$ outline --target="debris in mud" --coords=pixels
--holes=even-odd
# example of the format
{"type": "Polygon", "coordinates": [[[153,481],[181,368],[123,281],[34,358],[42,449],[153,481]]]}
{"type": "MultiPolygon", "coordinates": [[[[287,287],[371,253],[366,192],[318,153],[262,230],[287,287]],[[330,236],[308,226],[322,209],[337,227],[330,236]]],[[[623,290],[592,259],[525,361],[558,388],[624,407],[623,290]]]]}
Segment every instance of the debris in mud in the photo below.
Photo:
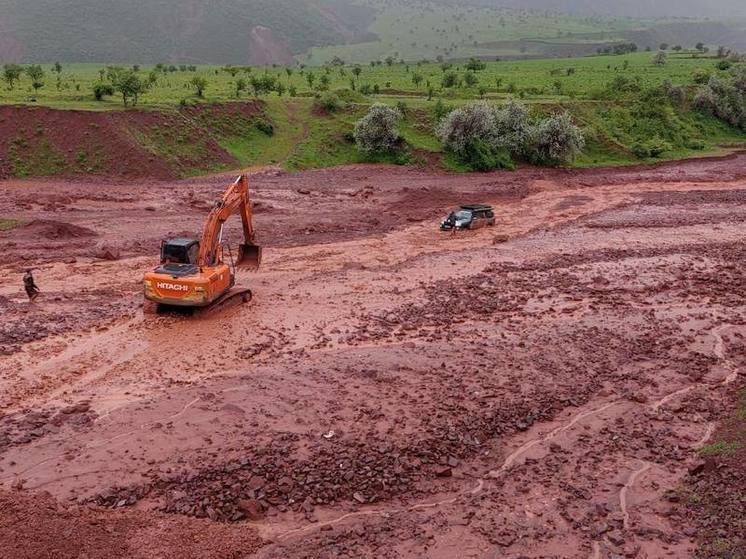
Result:
{"type": "Polygon", "coordinates": [[[75,430],[80,430],[89,426],[94,421],[98,414],[90,409],[90,402],[83,401],[63,408],[44,408],[37,410],[31,410],[0,416],[0,455],[9,448],[28,444],[49,434],[59,433],[61,429],[69,427],[75,430]]]}
{"type": "Polygon", "coordinates": [[[93,256],[100,259],[112,261],[115,260],[119,260],[121,257],[121,250],[117,247],[109,243],[99,243],[95,248],[93,252],[93,256]]]}
{"type": "Polygon", "coordinates": [[[33,237],[54,240],[60,240],[93,237],[98,236],[98,233],[88,228],[68,223],[51,220],[41,219],[35,219],[21,226],[20,230],[26,235],[33,237]]]}

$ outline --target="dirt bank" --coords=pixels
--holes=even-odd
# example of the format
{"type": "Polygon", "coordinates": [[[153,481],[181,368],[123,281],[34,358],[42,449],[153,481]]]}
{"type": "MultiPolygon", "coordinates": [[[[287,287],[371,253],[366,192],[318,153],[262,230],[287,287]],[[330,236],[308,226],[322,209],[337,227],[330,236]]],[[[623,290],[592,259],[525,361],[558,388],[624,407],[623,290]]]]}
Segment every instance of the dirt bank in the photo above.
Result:
{"type": "Polygon", "coordinates": [[[221,137],[239,135],[242,127],[250,127],[253,120],[263,112],[263,103],[258,101],[217,105],[200,105],[167,111],[91,111],[59,110],[37,107],[0,106],[0,178],[24,176],[79,175],[136,178],[175,178],[195,169],[238,166],[238,162],[217,143],[221,137]]]}
{"type": "MultiPolygon", "coordinates": [[[[0,484],[23,500],[47,490],[57,502],[90,509],[102,523],[118,522],[119,514],[138,522],[199,522],[233,539],[254,531],[266,545],[244,555],[263,558],[376,557],[694,557],[698,518],[669,497],[684,484],[729,408],[723,405],[744,382],[746,320],[743,225],[746,218],[743,156],[642,169],[579,171],[524,170],[514,173],[455,176],[381,167],[357,167],[288,175],[270,172],[253,178],[259,232],[266,249],[263,270],[238,277],[256,293],[251,304],[202,321],[178,316],[144,317],[140,311],[139,278],[152,265],[160,237],[195,230],[227,177],[199,178],[176,183],[118,184],[10,181],[0,185],[0,210],[35,225],[0,234],[8,264],[0,272],[0,299],[6,307],[0,364],[0,484]],[[493,202],[498,226],[455,235],[438,232],[438,221],[454,203],[493,202]],[[44,295],[35,306],[25,302],[18,282],[23,267],[34,266],[44,295]],[[57,241],[53,254],[23,231],[36,236],[94,232],[57,241]],[[119,260],[103,260],[89,254],[101,242],[119,248],[119,260]],[[50,331],[36,338],[30,331],[44,327],[50,331]]],[[[74,528],[86,541],[99,535],[74,528]]],[[[117,552],[121,539],[101,544],[117,552]]]]}

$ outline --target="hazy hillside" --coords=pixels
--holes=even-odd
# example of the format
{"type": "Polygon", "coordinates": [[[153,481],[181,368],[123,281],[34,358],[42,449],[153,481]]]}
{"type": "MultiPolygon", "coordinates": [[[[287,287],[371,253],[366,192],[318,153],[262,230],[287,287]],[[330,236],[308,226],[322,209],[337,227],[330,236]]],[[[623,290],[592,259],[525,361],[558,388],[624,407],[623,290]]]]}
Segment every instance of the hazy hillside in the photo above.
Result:
{"type": "Polygon", "coordinates": [[[746,43],[746,24],[725,27],[718,23],[705,23],[680,17],[709,16],[733,22],[736,15],[746,16],[746,3],[741,0],[713,0],[708,4],[691,0],[437,0],[132,0],[124,3],[112,0],[0,0],[0,61],[153,63],[160,62],[258,64],[276,63],[289,64],[299,59],[311,64],[325,63],[337,56],[347,61],[362,62],[390,57],[414,60],[429,58],[458,59],[471,56],[511,58],[518,57],[573,56],[594,53],[599,46],[622,41],[635,41],[638,45],[656,47],[661,41],[691,46],[698,41],[741,49],[746,43]],[[668,16],[668,20],[654,20],[652,16],[668,16]]]}
{"type": "MultiPolygon", "coordinates": [[[[709,2],[703,2],[699,0],[467,0],[461,4],[485,6],[503,6],[521,9],[536,10],[548,10],[566,12],[582,15],[599,15],[633,17],[638,18],[661,17],[695,17],[728,18],[736,16],[746,16],[746,3],[741,0],[713,0],[709,2]]],[[[445,1],[450,4],[450,0],[445,1]]]]}
{"type": "Polygon", "coordinates": [[[597,14],[636,17],[660,17],[664,16],[683,17],[710,17],[714,18],[740,16],[746,15],[746,3],[741,0],[713,0],[709,2],[703,2],[699,0],[531,0],[517,0],[512,3],[517,7],[564,10],[575,13],[584,14],[597,14]]]}
{"type": "Polygon", "coordinates": [[[48,61],[101,61],[146,62],[171,61],[206,63],[289,62],[288,58],[313,46],[349,42],[366,36],[366,30],[372,18],[372,11],[366,7],[350,5],[343,0],[132,0],[125,2],[110,0],[0,0],[0,60],[48,61]],[[273,60],[261,60],[270,55],[273,60]]]}

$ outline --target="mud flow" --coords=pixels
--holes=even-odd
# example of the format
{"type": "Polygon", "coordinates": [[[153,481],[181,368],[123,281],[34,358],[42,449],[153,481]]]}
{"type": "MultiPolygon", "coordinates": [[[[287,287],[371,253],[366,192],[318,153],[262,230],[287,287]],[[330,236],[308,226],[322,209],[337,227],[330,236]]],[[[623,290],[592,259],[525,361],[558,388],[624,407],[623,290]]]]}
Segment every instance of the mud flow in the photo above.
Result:
{"type": "MultiPolygon", "coordinates": [[[[195,234],[228,176],[205,177],[179,182],[121,182],[11,181],[0,183],[0,214],[19,219],[22,225],[0,233],[4,261],[0,271],[0,541],[7,557],[384,558],[695,557],[697,525],[674,498],[744,382],[746,156],[634,169],[581,171],[522,170],[515,173],[457,176],[383,167],[354,167],[287,175],[274,171],[252,177],[258,244],[265,247],[260,271],[239,273],[239,283],[253,289],[252,301],[210,317],[142,313],[141,274],[155,266],[161,238],[195,234]],[[438,231],[439,220],[461,203],[491,203],[495,209],[497,226],[452,234],[438,231]],[[33,305],[25,299],[20,276],[32,267],[42,294],[33,305]]],[[[241,241],[237,226],[226,233],[230,243],[241,241]]]]}

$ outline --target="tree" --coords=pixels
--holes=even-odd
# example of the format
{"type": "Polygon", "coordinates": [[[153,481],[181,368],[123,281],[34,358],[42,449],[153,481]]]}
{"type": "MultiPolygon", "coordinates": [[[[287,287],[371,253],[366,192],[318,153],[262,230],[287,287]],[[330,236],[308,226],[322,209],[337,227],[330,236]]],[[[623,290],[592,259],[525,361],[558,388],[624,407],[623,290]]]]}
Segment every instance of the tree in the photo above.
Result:
{"type": "Polygon", "coordinates": [[[661,50],[653,57],[652,62],[654,65],[659,65],[661,66],[666,64],[667,62],[667,57],[666,53],[662,50],[661,50]]]}
{"type": "Polygon", "coordinates": [[[413,73],[411,78],[412,82],[415,86],[418,89],[419,85],[423,80],[424,79],[422,75],[418,73],[413,73]]]}
{"type": "Polygon", "coordinates": [[[308,84],[310,88],[312,88],[316,78],[316,76],[313,72],[309,72],[306,76],[306,79],[308,84]]]}
{"type": "Polygon", "coordinates": [[[45,85],[43,81],[45,73],[40,65],[31,65],[24,70],[31,80],[34,91],[36,92],[45,85]]]}
{"type": "Polygon", "coordinates": [[[659,50],[662,51],[666,51],[669,47],[670,46],[666,43],[661,43],[659,47],[659,50]]]}
{"type": "Polygon", "coordinates": [[[705,47],[704,43],[700,42],[699,42],[695,45],[695,49],[700,52],[704,52],[705,47]]]}
{"type": "Polygon", "coordinates": [[[400,140],[397,125],[402,116],[398,110],[381,103],[375,103],[370,108],[367,114],[356,123],[353,132],[353,136],[359,150],[368,155],[394,152],[400,140]]]}
{"type": "Polygon", "coordinates": [[[240,97],[241,92],[246,90],[248,86],[247,82],[245,78],[239,78],[235,83],[235,94],[237,98],[240,97]]]}
{"type": "Polygon", "coordinates": [[[53,72],[57,73],[58,75],[61,74],[62,70],[62,66],[60,62],[55,62],[55,63],[53,67],[53,72]]]}
{"type": "Polygon", "coordinates": [[[147,91],[147,85],[134,70],[113,66],[107,67],[107,75],[115,91],[120,92],[125,107],[127,107],[131,99],[132,101],[132,107],[136,105],[140,96],[147,91]]]}
{"type": "Polygon", "coordinates": [[[481,60],[473,57],[469,59],[466,65],[466,69],[473,72],[477,72],[486,69],[486,63],[481,60]]]}
{"type": "Polygon", "coordinates": [[[475,86],[478,82],[478,78],[474,72],[470,71],[469,71],[465,73],[464,77],[464,81],[467,86],[467,87],[471,87],[475,86]]]}
{"type": "Polygon", "coordinates": [[[203,98],[204,96],[204,91],[207,86],[207,81],[204,77],[200,76],[194,76],[190,82],[190,83],[195,89],[196,93],[198,97],[203,98]]]}
{"type": "Polygon", "coordinates": [[[5,64],[3,67],[3,78],[8,84],[9,89],[13,90],[15,83],[20,80],[21,75],[23,71],[22,67],[16,64],[5,64]]]}
{"type": "Polygon", "coordinates": [[[281,96],[282,98],[286,90],[286,86],[281,82],[279,80],[275,86],[275,90],[280,98],[281,96]]]}
{"type": "Polygon", "coordinates": [[[235,77],[240,70],[240,68],[231,65],[227,65],[222,69],[226,72],[231,75],[231,77],[235,78],[235,77]]]}
{"type": "Polygon", "coordinates": [[[110,84],[100,82],[93,85],[93,91],[94,97],[96,101],[102,101],[105,96],[112,96],[115,92],[113,86],[110,84]]]}
{"type": "Polygon", "coordinates": [[[442,87],[446,88],[450,88],[455,87],[458,83],[458,75],[454,72],[451,71],[444,74],[442,80],[442,87]]]}
{"type": "Polygon", "coordinates": [[[352,72],[356,78],[359,78],[362,72],[362,68],[359,66],[357,65],[352,68],[352,72]]]}
{"type": "Polygon", "coordinates": [[[388,56],[385,60],[386,65],[390,67],[391,66],[392,66],[395,60],[392,56],[388,56]]]}
{"type": "Polygon", "coordinates": [[[330,78],[327,74],[323,74],[320,78],[320,82],[319,89],[323,90],[327,90],[329,86],[330,82],[330,78]]]}
{"type": "Polygon", "coordinates": [[[293,69],[289,67],[286,67],[285,70],[287,76],[289,80],[293,74],[293,69]]]}

